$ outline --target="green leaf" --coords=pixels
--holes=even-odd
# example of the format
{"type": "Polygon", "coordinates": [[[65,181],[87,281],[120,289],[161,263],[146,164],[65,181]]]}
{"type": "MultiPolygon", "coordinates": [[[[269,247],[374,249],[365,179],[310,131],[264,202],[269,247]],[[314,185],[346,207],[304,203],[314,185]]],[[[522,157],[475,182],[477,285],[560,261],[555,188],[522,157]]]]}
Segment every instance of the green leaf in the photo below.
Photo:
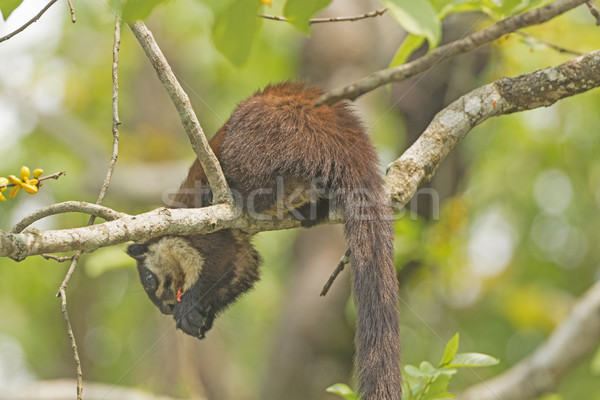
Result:
{"type": "Polygon", "coordinates": [[[404,368],[405,372],[409,375],[415,377],[424,377],[425,375],[420,369],[412,365],[406,365],[404,368]]]}
{"type": "Polygon", "coordinates": [[[10,15],[22,2],[22,0],[0,0],[0,10],[2,14],[5,21],[10,15]]]}
{"type": "Polygon", "coordinates": [[[483,367],[497,365],[500,361],[496,358],[485,354],[477,353],[461,353],[455,355],[451,362],[445,368],[472,367],[483,367]]]}
{"type": "Polygon", "coordinates": [[[257,15],[261,6],[259,0],[239,0],[233,2],[221,12],[215,16],[215,23],[213,29],[213,40],[218,50],[233,64],[240,67],[249,57],[251,50],[261,26],[261,20],[257,15]]]}
{"type": "Polygon", "coordinates": [[[456,333],[448,342],[445,348],[443,356],[439,364],[439,367],[442,367],[450,363],[456,355],[459,345],[459,333],[456,333]]]}
{"type": "Polygon", "coordinates": [[[327,392],[335,394],[347,400],[358,400],[358,395],[353,391],[345,384],[338,383],[331,386],[326,389],[327,392]]]}
{"type": "Polygon", "coordinates": [[[319,11],[330,4],[331,0],[287,0],[283,12],[284,16],[288,19],[289,23],[307,35],[309,35],[310,31],[309,19],[319,11]]]}
{"type": "Polygon", "coordinates": [[[412,34],[408,34],[397,51],[392,61],[389,66],[390,68],[404,64],[410,55],[424,43],[426,37],[412,34]]]}
{"type": "Polygon", "coordinates": [[[425,375],[432,376],[435,374],[436,370],[433,366],[432,364],[427,361],[423,361],[420,365],[420,369],[425,375]]]}
{"type": "Polygon", "coordinates": [[[383,4],[387,7],[391,14],[406,31],[412,34],[423,36],[428,40],[430,48],[435,48],[439,43],[441,36],[441,23],[431,3],[427,0],[382,0],[383,4]]]}
{"type": "Polygon", "coordinates": [[[155,7],[163,3],[165,3],[170,0],[126,0],[121,9],[122,15],[122,19],[127,22],[133,22],[137,20],[142,20],[149,16],[155,7]]]}
{"type": "Polygon", "coordinates": [[[480,12],[487,13],[490,7],[494,7],[494,3],[486,4],[489,3],[485,1],[461,0],[456,0],[448,4],[445,0],[438,11],[438,16],[440,20],[444,20],[448,15],[452,13],[469,12],[480,12]]]}

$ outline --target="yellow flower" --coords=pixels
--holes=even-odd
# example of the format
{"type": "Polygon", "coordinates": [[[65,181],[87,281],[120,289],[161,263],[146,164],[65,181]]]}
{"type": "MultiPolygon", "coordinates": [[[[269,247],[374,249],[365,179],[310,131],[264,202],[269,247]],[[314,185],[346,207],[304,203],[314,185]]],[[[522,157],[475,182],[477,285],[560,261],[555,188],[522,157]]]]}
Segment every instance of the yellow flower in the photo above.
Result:
{"type": "MultiPolygon", "coordinates": [[[[21,188],[25,191],[30,194],[34,194],[38,192],[38,179],[29,179],[31,174],[30,169],[26,166],[22,166],[20,173],[20,178],[15,177],[17,176],[11,175],[8,177],[8,181],[14,185],[9,194],[9,198],[12,199],[15,197],[21,188]]],[[[37,178],[44,172],[37,168],[34,172],[34,177],[37,178]]]]}
{"type": "Polygon", "coordinates": [[[0,201],[6,201],[6,199],[2,193],[3,192],[7,189],[7,185],[9,184],[9,180],[8,179],[4,177],[0,177],[0,201]]]}
{"type": "Polygon", "coordinates": [[[272,0],[260,0],[261,3],[264,4],[268,6],[272,6],[272,0]]]}

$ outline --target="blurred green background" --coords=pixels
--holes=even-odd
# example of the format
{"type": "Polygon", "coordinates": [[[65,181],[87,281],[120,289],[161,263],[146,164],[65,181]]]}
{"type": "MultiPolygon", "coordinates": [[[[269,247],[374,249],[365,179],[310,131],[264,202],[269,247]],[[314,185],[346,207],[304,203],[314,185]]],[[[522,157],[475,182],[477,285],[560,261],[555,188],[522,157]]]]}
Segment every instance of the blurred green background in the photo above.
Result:
{"type": "MultiPolygon", "coordinates": [[[[462,373],[450,386],[454,392],[502,372],[534,350],[563,318],[575,300],[600,277],[600,249],[597,245],[600,222],[600,91],[594,90],[546,108],[489,120],[475,129],[440,167],[435,178],[396,221],[396,261],[401,284],[403,363],[439,360],[445,342],[457,331],[461,336],[461,351],[478,351],[502,359],[498,367],[462,373]]],[[[70,314],[86,380],[135,387],[175,397],[205,396],[212,399],[334,399],[323,390],[336,382],[351,382],[354,316],[349,297],[349,272],[344,272],[326,298],[318,294],[345,249],[341,228],[328,226],[313,229],[262,233],[254,239],[264,259],[261,283],[220,317],[205,341],[198,341],[175,331],[172,318],[160,315],[141,289],[133,261],[124,254],[125,244],[84,255],[67,290],[70,314]]],[[[21,164],[51,172],[67,170],[66,177],[46,183],[37,196],[20,195],[14,200],[0,203],[0,229],[7,230],[31,210],[63,200],[95,201],[111,152],[111,62],[114,14],[106,2],[76,2],[77,24],[71,24],[66,6],[60,2],[25,32],[0,45],[0,177],[18,173],[21,164]]],[[[310,38],[282,22],[265,21],[247,64],[237,69],[215,50],[210,38],[211,10],[197,0],[178,0],[156,9],[146,21],[189,95],[207,136],[217,131],[236,103],[270,82],[301,78],[328,88],[341,86],[389,64],[404,35],[389,15],[359,22],[313,26],[310,38]]],[[[379,89],[362,97],[355,106],[380,152],[382,169],[415,140],[438,110],[469,90],[504,76],[514,76],[571,59],[534,37],[584,53],[600,47],[600,36],[588,12],[581,7],[546,24],[524,30],[535,37],[508,36],[475,53],[462,56],[409,81],[379,89]]],[[[121,135],[119,161],[104,204],[122,212],[140,213],[162,205],[170,190],[177,188],[194,156],[174,108],[129,29],[123,26],[119,68],[121,135]]],[[[20,263],[0,258],[0,386],[75,376],[74,362],[56,293],[69,265],[32,257],[20,263]]],[[[600,363],[591,357],[568,375],[546,399],[600,400],[600,363]]],[[[444,41],[490,25],[490,20],[478,14],[462,14],[444,21],[444,41]]],[[[335,0],[323,15],[355,15],[382,7],[377,1],[335,0]]],[[[46,219],[35,225],[42,230],[85,225],[88,217],[72,214],[46,219]]],[[[27,1],[0,28],[5,35],[39,10],[39,2],[27,1]]],[[[266,12],[281,15],[278,1],[266,12]]]]}

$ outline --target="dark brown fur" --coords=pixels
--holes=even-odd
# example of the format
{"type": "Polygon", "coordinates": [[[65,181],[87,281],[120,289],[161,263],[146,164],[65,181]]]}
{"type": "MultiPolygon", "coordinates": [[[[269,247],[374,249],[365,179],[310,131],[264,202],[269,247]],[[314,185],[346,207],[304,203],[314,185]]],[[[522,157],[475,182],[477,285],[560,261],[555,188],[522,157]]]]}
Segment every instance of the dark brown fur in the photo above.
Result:
{"type": "MultiPolygon", "coordinates": [[[[345,219],[345,234],[352,253],[354,299],[357,311],[356,362],[360,394],[364,400],[396,400],[401,398],[400,358],[397,281],[393,261],[391,213],[385,198],[376,154],[359,121],[345,103],[314,108],[313,103],[322,91],[301,84],[287,83],[268,87],[240,103],[230,118],[212,139],[210,143],[221,164],[228,182],[241,206],[248,211],[272,216],[284,209],[300,220],[304,226],[311,226],[328,216],[330,209],[341,210],[345,219]]],[[[198,280],[183,295],[180,303],[171,304],[178,327],[188,334],[202,337],[211,326],[215,316],[242,293],[248,290],[258,278],[259,256],[244,233],[233,230],[223,230],[211,234],[190,236],[185,239],[203,258],[198,280]]],[[[211,196],[201,164],[196,159],[175,200],[176,205],[182,207],[196,207],[209,204],[211,196]]],[[[129,252],[144,266],[144,248],[132,247],[129,252]]]]}

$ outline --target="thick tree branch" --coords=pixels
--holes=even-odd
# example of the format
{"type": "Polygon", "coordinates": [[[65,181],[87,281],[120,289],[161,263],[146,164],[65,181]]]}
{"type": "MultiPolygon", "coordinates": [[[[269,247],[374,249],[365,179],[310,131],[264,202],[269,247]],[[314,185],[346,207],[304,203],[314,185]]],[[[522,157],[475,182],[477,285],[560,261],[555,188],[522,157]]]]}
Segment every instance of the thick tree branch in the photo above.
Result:
{"type": "Polygon", "coordinates": [[[470,388],[457,398],[461,400],[523,400],[537,398],[555,388],[562,377],[588,355],[596,349],[600,340],[600,282],[598,282],[576,303],[567,317],[557,328],[543,345],[539,346],[533,354],[523,360],[501,375],[470,388]]]}
{"type": "MultiPolygon", "coordinates": [[[[418,140],[396,161],[389,166],[386,178],[386,188],[395,206],[403,206],[416,192],[420,184],[430,179],[436,169],[456,144],[465,137],[472,128],[491,117],[550,105],[563,98],[600,86],[600,50],[571,60],[561,65],[513,78],[504,78],[475,90],[463,96],[438,114],[418,140]]],[[[207,233],[220,229],[231,228],[243,229],[250,233],[296,227],[301,225],[289,216],[282,219],[260,220],[239,212],[233,205],[221,204],[198,209],[159,209],[135,216],[129,216],[88,227],[51,231],[34,231],[17,234],[0,232],[0,256],[21,260],[27,256],[80,249],[84,251],[92,251],[100,247],[114,245],[131,240],[138,241],[167,234],[180,235],[207,233]]],[[[335,218],[331,223],[341,222],[341,218],[335,218]]]]}
{"type": "Polygon", "coordinates": [[[448,154],[475,126],[492,117],[515,112],[550,106],[560,99],[600,86],[600,51],[597,51],[578,57],[560,65],[513,78],[503,78],[495,82],[476,89],[460,98],[438,113],[422,135],[400,158],[389,165],[386,178],[386,186],[395,205],[405,205],[422,183],[430,179],[441,162],[448,154]]]}
{"type": "Polygon", "coordinates": [[[184,91],[148,28],[140,21],[129,25],[156,71],[160,80],[167,91],[177,110],[192,146],[205,172],[216,203],[222,203],[233,204],[233,198],[218,161],[210,147],[187,95],[184,91]]]}
{"type": "Polygon", "coordinates": [[[214,225],[212,230],[235,226],[232,222],[233,216],[232,208],[227,205],[218,205],[200,209],[181,209],[171,210],[163,208],[135,216],[129,216],[101,224],[77,228],[51,231],[45,231],[29,230],[19,234],[0,232],[0,256],[4,256],[19,260],[31,255],[78,250],[89,252],[98,248],[122,243],[130,240],[141,241],[154,236],[169,234],[178,234],[183,235],[207,231],[214,225]]]}
{"type": "Polygon", "coordinates": [[[331,105],[343,99],[354,100],[364,94],[390,82],[400,82],[427,70],[440,63],[448,60],[458,55],[470,52],[507,34],[525,27],[543,23],[571,9],[583,4],[587,0],[559,0],[542,8],[529,11],[506,19],[486,29],[471,34],[463,38],[439,47],[428,54],[413,61],[400,66],[375,72],[360,80],[344,87],[332,90],[319,98],[316,103],[317,105],[326,104],[331,105]]]}

